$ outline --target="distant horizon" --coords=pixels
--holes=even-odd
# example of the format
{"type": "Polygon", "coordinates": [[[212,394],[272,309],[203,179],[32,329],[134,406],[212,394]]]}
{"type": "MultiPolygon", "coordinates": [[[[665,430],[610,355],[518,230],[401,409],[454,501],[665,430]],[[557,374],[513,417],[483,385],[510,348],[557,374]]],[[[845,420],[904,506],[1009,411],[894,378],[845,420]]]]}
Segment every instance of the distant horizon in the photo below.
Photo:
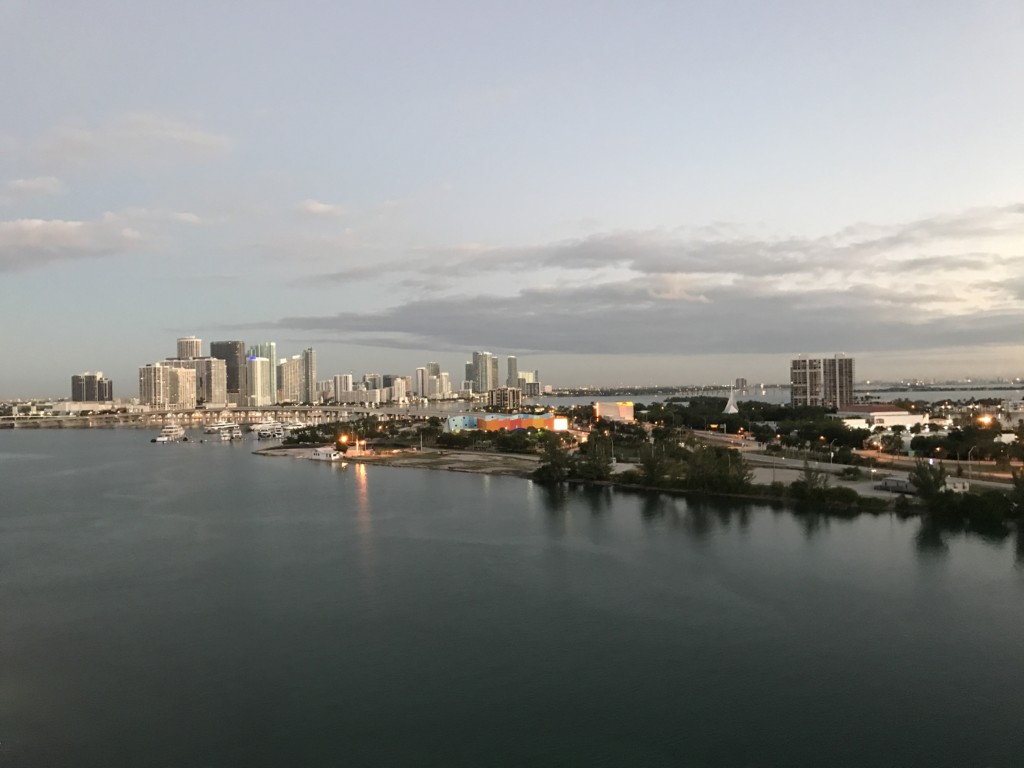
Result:
{"type": "MultiPolygon", "coordinates": [[[[966,391],[992,389],[1024,389],[1024,378],[1015,378],[977,376],[951,379],[911,377],[892,379],[856,380],[855,387],[858,392],[868,391],[874,387],[880,388],[899,387],[929,391],[940,389],[950,389],[966,391]]],[[[583,391],[588,389],[627,392],[633,389],[672,389],[682,391],[697,389],[709,389],[719,391],[734,389],[735,380],[729,383],[724,381],[697,383],[609,384],[605,385],[583,384],[551,385],[556,392],[571,390],[583,391]]],[[[0,393],[0,402],[25,401],[49,401],[71,400],[69,373],[67,391],[61,394],[31,394],[13,395],[0,393]]],[[[756,381],[748,379],[746,390],[759,389],[787,389],[792,385],[787,381],[756,381]]],[[[114,384],[114,401],[126,401],[139,398],[137,388],[129,395],[118,393],[118,381],[111,378],[114,384]]],[[[322,382],[330,377],[318,377],[322,382]]],[[[551,395],[541,394],[541,398],[551,395]]]]}

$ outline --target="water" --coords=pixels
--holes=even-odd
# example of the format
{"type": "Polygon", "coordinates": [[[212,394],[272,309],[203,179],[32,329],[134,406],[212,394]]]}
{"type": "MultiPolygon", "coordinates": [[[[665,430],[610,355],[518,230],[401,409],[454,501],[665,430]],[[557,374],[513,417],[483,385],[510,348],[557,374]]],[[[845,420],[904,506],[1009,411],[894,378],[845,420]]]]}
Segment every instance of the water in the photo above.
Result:
{"type": "Polygon", "coordinates": [[[865,517],[849,522],[801,517],[767,507],[585,490],[552,492],[520,479],[255,457],[249,444],[152,445],[146,431],[14,431],[0,434],[0,766],[563,766],[1017,766],[1024,751],[1024,572],[1019,542],[918,536],[919,522],[865,517]]]}

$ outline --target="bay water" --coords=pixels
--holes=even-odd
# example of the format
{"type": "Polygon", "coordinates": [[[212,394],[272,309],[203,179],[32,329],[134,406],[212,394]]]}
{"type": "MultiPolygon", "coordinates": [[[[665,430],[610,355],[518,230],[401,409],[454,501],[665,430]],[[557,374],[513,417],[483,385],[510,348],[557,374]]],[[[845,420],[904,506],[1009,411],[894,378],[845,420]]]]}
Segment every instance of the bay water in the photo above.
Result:
{"type": "Polygon", "coordinates": [[[255,456],[255,443],[150,444],[148,431],[126,430],[0,432],[0,766],[1019,766],[1024,758],[1024,551],[1019,536],[997,541],[921,530],[920,521],[884,516],[842,521],[739,501],[689,499],[584,488],[549,489],[522,479],[255,456]]]}

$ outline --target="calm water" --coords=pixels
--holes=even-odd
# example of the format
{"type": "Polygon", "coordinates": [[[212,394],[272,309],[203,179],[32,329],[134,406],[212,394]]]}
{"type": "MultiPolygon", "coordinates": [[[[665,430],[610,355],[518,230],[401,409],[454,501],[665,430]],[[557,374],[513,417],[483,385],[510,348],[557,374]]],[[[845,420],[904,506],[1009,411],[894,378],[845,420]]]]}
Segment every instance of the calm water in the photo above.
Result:
{"type": "Polygon", "coordinates": [[[146,431],[0,431],[0,766],[1020,766],[1024,749],[1024,574],[1020,543],[918,536],[918,523],[886,518],[819,522],[760,507],[578,490],[552,494],[523,480],[255,457],[249,444],[151,445],[146,431]]]}

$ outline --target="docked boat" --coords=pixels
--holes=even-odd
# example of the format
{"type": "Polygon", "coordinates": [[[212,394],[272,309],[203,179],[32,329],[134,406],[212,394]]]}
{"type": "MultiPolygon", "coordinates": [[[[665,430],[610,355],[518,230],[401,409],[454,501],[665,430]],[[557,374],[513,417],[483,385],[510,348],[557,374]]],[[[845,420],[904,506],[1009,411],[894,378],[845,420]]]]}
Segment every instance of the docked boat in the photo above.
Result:
{"type": "Polygon", "coordinates": [[[207,426],[204,431],[207,434],[216,434],[221,433],[226,430],[229,431],[238,426],[234,422],[222,421],[207,426]]]}
{"type": "Polygon", "coordinates": [[[187,439],[184,428],[177,424],[163,426],[159,435],[151,440],[151,442],[160,443],[187,441],[187,439]]]}

